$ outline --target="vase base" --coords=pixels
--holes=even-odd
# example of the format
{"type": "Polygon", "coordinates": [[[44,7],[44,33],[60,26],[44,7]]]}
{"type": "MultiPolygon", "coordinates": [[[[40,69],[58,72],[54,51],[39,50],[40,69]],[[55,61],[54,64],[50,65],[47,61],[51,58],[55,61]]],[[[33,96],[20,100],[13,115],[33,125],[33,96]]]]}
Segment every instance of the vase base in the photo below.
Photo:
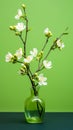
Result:
{"type": "Polygon", "coordinates": [[[28,123],[33,123],[31,124],[36,123],[42,123],[43,121],[38,117],[30,117],[32,118],[27,118],[26,121],[28,123]]]}

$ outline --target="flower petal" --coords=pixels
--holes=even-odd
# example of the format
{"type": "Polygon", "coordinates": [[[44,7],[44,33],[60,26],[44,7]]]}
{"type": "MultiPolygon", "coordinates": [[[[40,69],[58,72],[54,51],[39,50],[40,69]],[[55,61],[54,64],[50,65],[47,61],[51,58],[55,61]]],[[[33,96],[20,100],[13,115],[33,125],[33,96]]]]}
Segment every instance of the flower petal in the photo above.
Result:
{"type": "Polygon", "coordinates": [[[24,63],[30,63],[33,59],[34,58],[30,55],[25,58],[24,59],[24,63]]]}
{"type": "Polygon", "coordinates": [[[13,56],[9,51],[5,58],[5,60],[6,62],[10,62],[13,56]]]}
{"type": "Polygon", "coordinates": [[[22,21],[21,23],[19,23],[15,26],[17,31],[21,32],[22,31],[26,28],[26,27],[22,21]]]}
{"type": "Polygon", "coordinates": [[[22,58],[23,52],[22,53],[22,48],[20,48],[16,51],[15,55],[16,55],[18,59],[22,58]]]}
{"type": "Polygon", "coordinates": [[[38,84],[41,85],[47,85],[47,81],[46,83],[47,78],[42,75],[44,74],[40,74],[38,77],[38,84]]]}
{"type": "Polygon", "coordinates": [[[31,50],[30,53],[33,57],[36,57],[38,52],[37,48],[33,48],[32,52],[31,50]]]}
{"type": "Polygon", "coordinates": [[[59,38],[56,43],[57,43],[57,46],[61,51],[64,47],[64,42],[63,44],[59,38]]]}
{"type": "Polygon", "coordinates": [[[19,20],[22,15],[22,13],[21,9],[18,9],[17,15],[15,17],[16,20],[19,20]]]}
{"type": "Polygon", "coordinates": [[[52,62],[47,60],[44,60],[43,63],[44,67],[48,69],[51,69],[52,67],[52,62]]]}

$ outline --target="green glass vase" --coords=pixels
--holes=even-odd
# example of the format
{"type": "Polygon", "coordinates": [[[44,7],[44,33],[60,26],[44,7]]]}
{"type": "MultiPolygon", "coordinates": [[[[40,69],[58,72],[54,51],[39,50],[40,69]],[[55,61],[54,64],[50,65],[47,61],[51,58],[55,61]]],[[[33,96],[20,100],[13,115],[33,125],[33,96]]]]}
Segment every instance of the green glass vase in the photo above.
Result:
{"type": "Polygon", "coordinates": [[[43,123],[44,119],[45,109],[45,105],[44,101],[40,98],[39,97],[38,91],[37,89],[34,94],[34,91],[31,87],[31,93],[30,97],[27,98],[24,105],[25,115],[25,119],[27,123],[43,123]]]}

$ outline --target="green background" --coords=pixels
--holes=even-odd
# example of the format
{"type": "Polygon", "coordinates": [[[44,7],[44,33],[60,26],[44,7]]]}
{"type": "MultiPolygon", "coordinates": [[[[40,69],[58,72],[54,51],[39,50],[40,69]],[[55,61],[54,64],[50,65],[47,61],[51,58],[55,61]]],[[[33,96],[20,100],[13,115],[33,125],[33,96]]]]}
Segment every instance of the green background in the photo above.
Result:
{"type": "MultiPolygon", "coordinates": [[[[50,41],[50,45],[53,40],[62,33],[67,26],[69,27],[69,35],[62,38],[63,42],[64,40],[65,47],[62,51],[56,50],[51,53],[49,57],[49,60],[51,60],[53,64],[53,68],[51,70],[45,71],[43,72],[46,77],[48,77],[48,85],[46,86],[42,86],[40,89],[40,96],[44,99],[46,106],[46,111],[53,112],[73,112],[73,0],[5,0],[7,1],[1,0],[0,3],[0,111],[24,111],[24,102],[26,99],[30,94],[30,83],[27,77],[25,77],[18,75],[18,71],[20,67],[20,65],[7,63],[5,61],[5,55],[10,51],[11,53],[15,53],[15,52],[18,48],[22,47],[22,44],[19,38],[15,36],[15,34],[9,30],[9,26],[12,25],[16,24],[18,21],[15,20],[14,17],[17,13],[17,9],[19,9],[22,3],[25,3],[27,7],[27,12],[29,21],[29,25],[32,30],[33,31],[29,32],[28,39],[28,51],[35,47],[39,48],[40,51],[42,49],[41,48],[45,41],[45,38],[43,32],[46,27],[47,27],[52,31],[53,35],[53,36],[50,41]]],[[[47,48],[48,50],[48,45],[47,48]]]]}

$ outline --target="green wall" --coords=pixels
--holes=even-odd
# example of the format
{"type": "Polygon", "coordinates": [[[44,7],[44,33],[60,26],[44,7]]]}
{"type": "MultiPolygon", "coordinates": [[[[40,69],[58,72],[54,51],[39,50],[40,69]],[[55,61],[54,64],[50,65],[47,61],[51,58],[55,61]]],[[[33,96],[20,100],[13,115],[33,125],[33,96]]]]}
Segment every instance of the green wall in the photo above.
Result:
{"type": "Polygon", "coordinates": [[[23,111],[24,103],[24,102],[29,95],[30,93],[30,84],[29,80],[25,77],[18,75],[18,71],[20,66],[18,64],[12,65],[14,64],[6,63],[5,60],[5,56],[7,53],[9,51],[13,53],[20,47],[22,47],[21,40],[20,42],[19,38],[14,35],[14,33],[9,30],[9,26],[15,24],[16,22],[14,18],[17,12],[17,10],[22,5],[20,4],[25,3],[27,7],[27,11],[29,20],[29,25],[32,30],[29,34],[28,39],[28,51],[34,47],[41,49],[42,45],[45,41],[45,36],[44,38],[43,30],[47,27],[49,27],[53,34],[52,41],[55,37],[59,36],[62,31],[68,26],[69,28],[68,33],[69,31],[69,35],[62,38],[65,44],[65,48],[62,51],[56,50],[51,53],[49,58],[53,63],[53,67],[52,69],[48,71],[44,71],[44,75],[49,78],[48,79],[48,85],[40,88],[40,96],[44,99],[46,106],[46,111],[55,112],[66,112],[73,112],[73,56],[73,6],[73,0],[5,0],[7,1],[1,0],[0,3],[0,111],[23,111]]]}

